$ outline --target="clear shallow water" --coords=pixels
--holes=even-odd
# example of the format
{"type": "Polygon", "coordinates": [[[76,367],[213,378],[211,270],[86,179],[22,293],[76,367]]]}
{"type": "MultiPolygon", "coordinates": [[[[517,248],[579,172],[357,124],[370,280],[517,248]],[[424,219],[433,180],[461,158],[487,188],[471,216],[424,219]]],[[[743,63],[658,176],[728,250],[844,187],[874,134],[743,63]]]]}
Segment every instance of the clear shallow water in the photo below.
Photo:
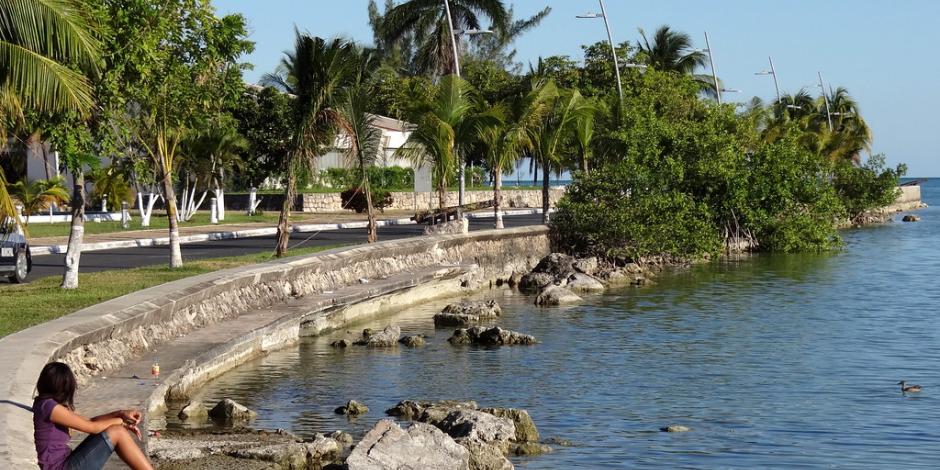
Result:
{"type": "MultiPolygon", "coordinates": [[[[498,299],[505,309],[499,325],[535,335],[543,342],[536,346],[495,349],[455,348],[445,342],[451,330],[435,330],[429,318],[447,302],[430,303],[368,326],[400,325],[404,332],[430,334],[427,348],[386,351],[361,349],[333,350],[328,343],[351,333],[310,339],[293,348],[256,360],[209,384],[202,392],[206,401],[229,396],[259,411],[258,427],[289,429],[304,434],[344,429],[360,435],[400,399],[474,399],[483,405],[528,408],[544,437],[562,437],[575,443],[552,454],[514,462],[522,468],[730,468],[781,467],[836,468],[937,467],[940,462],[940,294],[937,290],[940,271],[940,208],[920,210],[923,221],[844,232],[846,251],[834,255],[760,256],[738,261],[723,261],[659,277],[656,287],[623,290],[589,298],[585,305],[556,309],[535,309],[530,298],[502,289],[480,294],[498,299]],[[331,411],[348,399],[365,401],[371,413],[351,422],[331,411]],[[902,378],[926,387],[921,395],[902,397],[895,383],[902,378]],[[670,424],[688,425],[694,432],[679,434],[659,433],[658,427],[670,424]]],[[[940,189],[932,182],[923,188],[925,201],[940,204],[940,189]]]]}

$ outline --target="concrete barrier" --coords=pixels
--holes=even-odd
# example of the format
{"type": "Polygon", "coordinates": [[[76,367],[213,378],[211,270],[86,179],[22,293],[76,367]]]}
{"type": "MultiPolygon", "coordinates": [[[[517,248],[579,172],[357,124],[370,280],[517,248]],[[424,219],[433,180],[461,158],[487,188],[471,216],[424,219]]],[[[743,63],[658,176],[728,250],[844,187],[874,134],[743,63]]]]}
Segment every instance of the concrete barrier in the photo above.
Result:
{"type": "MultiPolygon", "coordinates": [[[[93,306],[0,339],[0,412],[0,468],[27,468],[35,463],[31,414],[19,408],[31,405],[36,378],[43,365],[53,360],[62,360],[70,364],[81,381],[116,369],[144,351],[198,329],[233,318],[246,311],[282,303],[289,299],[310,295],[326,295],[340,287],[356,284],[362,278],[378,279],[417,271],[456,265],[475,266],[474,275],[465,282],[477,282],[527,269],[549,250],[548,227],[536,226],[522,228],[387,241],[210,273],[157,286],[93,306]],[[86,361],[89,356],[96,358],[93,364],[86,361]]],[[[256,334],[260,350],[284,342],[284,329],[273,326],[269,334],[256,334]]],[[[253,332],[246,331],[242,343],[253,341],[253,332]]],[[[165,381],[166,387],[160,392],[168,393],[173,386],[165,381]]],[[[225,367],[204,373],[204,377],[217,373],[225,367]]],[[[176,377],[176,384],[186,383],[186,377],[176,377]]],[[[317,322],[308,320],[317,329],[317,322]]]]}

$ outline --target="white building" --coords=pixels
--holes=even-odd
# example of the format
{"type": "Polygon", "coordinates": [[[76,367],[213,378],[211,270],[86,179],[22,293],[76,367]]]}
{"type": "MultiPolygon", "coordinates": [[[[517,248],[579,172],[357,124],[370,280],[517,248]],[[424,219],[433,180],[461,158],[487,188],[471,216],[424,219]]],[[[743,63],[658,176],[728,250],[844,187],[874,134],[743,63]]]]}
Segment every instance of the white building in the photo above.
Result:
{"type": "MultiPolygon", "coordinates": [[[[379,156],[376,160],[376,166],[383,167],[390,167],[397,166],[405,168],[412,168],[414,164],[409,160],[396,156],[396,152],[405,144],[411,133],[412,124],[389,117],[374,115],[374,125],[382,131],[382,143],[379,156]]],[[[348,148],[348,139],[343,133],[336,137],[334,149],[317,159],[317,168],[323,170],[334,168],[349,168],[346,152],[348,148]]]]}

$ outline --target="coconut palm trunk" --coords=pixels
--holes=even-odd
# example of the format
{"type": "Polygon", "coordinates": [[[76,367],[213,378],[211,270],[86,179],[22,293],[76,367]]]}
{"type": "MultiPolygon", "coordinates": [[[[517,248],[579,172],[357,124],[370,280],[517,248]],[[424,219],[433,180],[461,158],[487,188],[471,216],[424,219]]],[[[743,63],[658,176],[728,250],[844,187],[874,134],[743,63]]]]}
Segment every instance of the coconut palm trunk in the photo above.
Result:
{"type": "Polygon", "coordinates": [[[377,227],[372,197],[370,188],[367,182],[364,189],[367,203],[368,221],[368,243],[375,243],[377,240],[377,227]]]}
{"type": "Polygon", "coordinates": [[[73,172],[73,194],[71,200],[71,221],[70,232],[65,260],[65,269],[60,287],[64,289],[75,289],[79,287],[79,270],[82,246],[84,237],[84,222],[86,198],[84,180],[84,172],[79,168],[73,172]]]}
{"type": "Polygon", "coordinates": [[[549,185],[550,169],[550,162],[545,158],[542,163],[543,170],[542,193],[542,224],[548,224],[550,220],[549,211],[550,206],[549,195],[550,191],[549,185]]]}
{"type": "Polygon", "coordinates": [[[287,184],[285,190],[285,198],[281,210],[278,223],[278,235],[275,254],[278,257],[282,257],[287,253],[289,241],[290,233],[289,219],[292,206],[296,191],[296,177],[293,171],[289,171],[287,184]]]}
{"type": "Polygon", "coordinates": [[[495,227],[497,229],[503,229],[504,226],[501,201],[502,183],[502,171],[497,167],[494,171],[494,205],[495,227]]]}
{"type": "Polygon", "coordinates": [[[172,269],[183,267],[183,262],[181,252],[179,229],[179,223],[177,203],[175,196],[175,192],[172,181],[172,175],[168,172],[164,172],[162,183],[164,194],[164,198],[167,205],[167,214],[169,230],[170,254],[170,260],[169,267],[172,269]]]}

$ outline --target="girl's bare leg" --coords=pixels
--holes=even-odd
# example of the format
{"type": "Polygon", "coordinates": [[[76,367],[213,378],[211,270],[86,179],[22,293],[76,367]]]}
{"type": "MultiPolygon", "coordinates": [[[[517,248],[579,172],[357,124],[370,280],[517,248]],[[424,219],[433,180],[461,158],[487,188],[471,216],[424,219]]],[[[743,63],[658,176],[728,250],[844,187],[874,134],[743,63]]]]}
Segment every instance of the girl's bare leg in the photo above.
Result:
{"type": "Polygon", "coordinates": [[[117,425],[113,425],[106,429],[107,434],[115,448],[115,450],[120,458],[124,462],[133,470],[153,470],[152,465],[136,443],[133,437],[123,426],[117,425]]]}

